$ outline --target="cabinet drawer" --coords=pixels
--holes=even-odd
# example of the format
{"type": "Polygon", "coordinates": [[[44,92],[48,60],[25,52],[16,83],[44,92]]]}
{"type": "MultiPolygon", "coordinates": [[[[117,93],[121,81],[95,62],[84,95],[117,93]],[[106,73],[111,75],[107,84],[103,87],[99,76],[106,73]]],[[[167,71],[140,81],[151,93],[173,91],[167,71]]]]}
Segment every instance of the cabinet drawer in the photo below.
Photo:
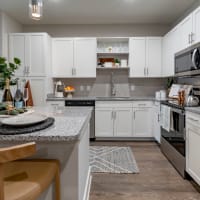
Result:
{"type": "Polygon", "coordinates": [[[116,108],[131,108],[132,106],[132,102],[130,101],[97,101],[95,107],[98,108],[111,108],[109,107],[116,108]]]}
{"type": "Polygon", "coordinates": [[[153,106],[153,102],[151,101],[133,101],[133,107],[152,107],[153,106]]]}
{"type": "Polygon", "coordinates": [[[186,112],[186,125],[189,123],[190,124],[199,128],[200,128],[200,115],[196,114],[197,113],[186,112]]]}
{"type": "Polygon", "coordinates": [[[65,106],[65,101],[48,101],[46,102],[48,106],[65,106]]]}

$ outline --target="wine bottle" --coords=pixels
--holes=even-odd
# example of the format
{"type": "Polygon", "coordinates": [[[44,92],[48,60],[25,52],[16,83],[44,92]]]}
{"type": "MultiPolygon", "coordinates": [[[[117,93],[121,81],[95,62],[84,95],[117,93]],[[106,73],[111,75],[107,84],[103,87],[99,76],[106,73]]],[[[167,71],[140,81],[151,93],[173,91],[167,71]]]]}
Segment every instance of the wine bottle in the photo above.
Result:
{"type": "Polygon", "coordinates": [[[5,86],[4,92],[2,100],[2,102],[6,103],[8,105],[12,105],[13,103],[13,99],[10,89],[10,80],[7,78],[5,82],[6,85],[5,86]]]}
{"type": "Polygon", "coordinates": [[[22,108],[23,106],[23,95],[20,89],[19,84],[19,80],[17,80],[17,88],[14,98],[14,104],[16,108],[22,108]]]}

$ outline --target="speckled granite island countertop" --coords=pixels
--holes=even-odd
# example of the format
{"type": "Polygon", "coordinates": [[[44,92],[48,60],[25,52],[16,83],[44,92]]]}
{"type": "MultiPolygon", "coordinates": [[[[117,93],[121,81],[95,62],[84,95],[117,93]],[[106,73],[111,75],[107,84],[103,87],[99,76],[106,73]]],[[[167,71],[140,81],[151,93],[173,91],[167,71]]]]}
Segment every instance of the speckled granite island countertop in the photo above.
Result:
{"type": "Polygon", "coordinates": [[[27,141],[56,142],[69,142],[76,141],[80,139],[84,128],[89,122],[91,115],[92,108],[88,107],[75,107],[71,108],[67,107],[60,107],[56,108],[48,106],[49,107],[35,107],[33,108],[35,112],[45,114],[51,117],[55,118],[55,120],[54,124],[50,127],[46,129],[28,134],[10,135],[0,135],[0,142],[8,142],[27,141]]]}

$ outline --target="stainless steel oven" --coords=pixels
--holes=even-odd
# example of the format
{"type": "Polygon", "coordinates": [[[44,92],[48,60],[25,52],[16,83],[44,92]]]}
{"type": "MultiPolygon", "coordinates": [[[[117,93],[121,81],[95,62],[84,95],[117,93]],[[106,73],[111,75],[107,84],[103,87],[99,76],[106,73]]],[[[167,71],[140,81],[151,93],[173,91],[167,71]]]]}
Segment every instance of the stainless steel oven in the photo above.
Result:
{"type": "Polygon", "coordinates": [[[185,133],[186,135],[185,128],[185,114],[184,107],[178,106],[178,104],[167,102],[166,102],[162,104],[164,104],[170,108],[170,114],[167,116],[171,118],[169,119],[170,123],[169,128],[167,131],[165,128],[161,127],[161,149],[164,154],[182,176],[185,177],[185,167],[186,163],[185,158],[185,133]]]}

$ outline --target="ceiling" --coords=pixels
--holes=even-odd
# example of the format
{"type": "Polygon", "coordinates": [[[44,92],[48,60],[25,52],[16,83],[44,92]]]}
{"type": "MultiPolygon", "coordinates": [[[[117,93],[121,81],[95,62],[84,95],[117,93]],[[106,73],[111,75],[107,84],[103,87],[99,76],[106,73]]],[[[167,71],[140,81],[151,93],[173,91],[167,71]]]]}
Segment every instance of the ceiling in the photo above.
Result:
{"type": "Polygon", "coordinates": [[[16,19],[23,24],[117,24],[150,23],[169,24],[173,23],[188,9],[198,0],[43,0],[44,4],[43,15],[43,19],[38,22],[29,19],[28,14],[28,0],[0,0],[0,9],[16,19]]]}

